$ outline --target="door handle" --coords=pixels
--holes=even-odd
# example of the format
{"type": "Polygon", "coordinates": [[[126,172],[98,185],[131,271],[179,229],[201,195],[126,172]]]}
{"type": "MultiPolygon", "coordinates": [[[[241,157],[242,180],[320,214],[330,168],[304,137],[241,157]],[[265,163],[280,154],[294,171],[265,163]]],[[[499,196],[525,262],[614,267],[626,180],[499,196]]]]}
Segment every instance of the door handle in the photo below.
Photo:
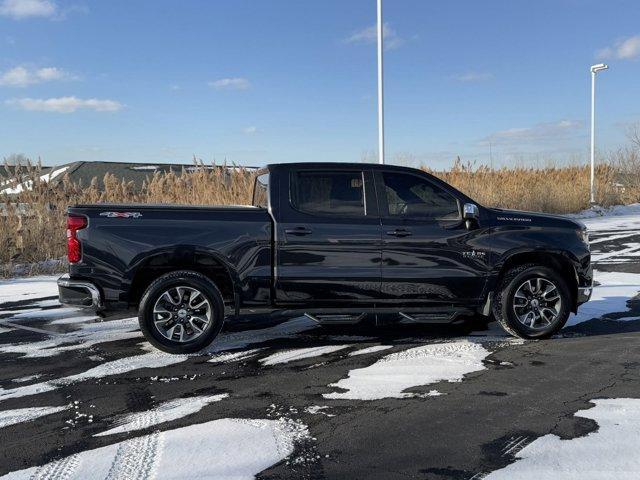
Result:
{"type": "Polygon", "coordinates": [[[399,237],[411,236],[412,232],[410,230],[404,229],[394,229],[396,230],[391,230],[386,232],[387,235],[399,237]]]}
{"type": "Polygon", "coordinates": [[[312,233],[312,230],[305,227],[295,227],[297,228],[286,229],[284,230],[285,234],[292,235],[301,236],[308,235],[312,233]]]}

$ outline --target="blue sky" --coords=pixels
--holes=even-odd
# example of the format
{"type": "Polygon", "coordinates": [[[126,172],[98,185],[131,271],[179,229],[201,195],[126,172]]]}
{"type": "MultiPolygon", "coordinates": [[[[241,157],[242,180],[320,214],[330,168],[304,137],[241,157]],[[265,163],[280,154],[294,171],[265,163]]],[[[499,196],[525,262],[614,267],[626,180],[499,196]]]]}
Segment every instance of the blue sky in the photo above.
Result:
{"type": "MultiPolygon", "coordinates": [[[[53,165],[79,160],[189,163],[194,154],[202,160],[252,165],[283,161],[358,161],[375,158],[377,144],[376,99],[375,0],[148,0],[144,1],[0,0],[0,157],[19,152],[53,165]]],[[[448,168],[457,155],[477,163],[490,163],[489,149],[494,165],[586,161],[588,151],[590,65],[604,60],[612,67],[598,76],[598,141],[602,152],[625,144],[624,126],[640,120],[640,2],[610,0],[463,1],[385,0],[386,42],[386,137],[388,158],[395,163],[425,164],[435,168],[448,168]]]]}

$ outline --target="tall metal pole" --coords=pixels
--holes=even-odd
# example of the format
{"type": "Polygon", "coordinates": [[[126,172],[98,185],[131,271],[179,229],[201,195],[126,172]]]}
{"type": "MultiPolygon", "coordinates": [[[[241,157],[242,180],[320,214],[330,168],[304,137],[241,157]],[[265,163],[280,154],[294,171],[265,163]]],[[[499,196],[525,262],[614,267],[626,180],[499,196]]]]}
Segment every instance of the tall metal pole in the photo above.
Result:
{"type": "Polygon", "coordinates": [[[590,203],[595,205],[595,186],[594,182],[595,170],[595,86],[596,72],[592,67],[591,72],[591,135],[590,158],[590,203]]]}
{"type": "Polygon", "coordinates": [[[608,66],[605,64],[599,64],[595,65],[592,65],[590,69],[591,73],[591,131],[590,166],[590,203],[595,205],[595,86],[596,74],[601,71],[607,70],[608,66]]]}
{"type": "Polygon", "coordinates": [[[384,98],[383,75],[383,23],[382,0],[377,0],[377,55],[378,77],[378,141],[379,163],[384,165],[385,161],[384,127],[384,98]]]}

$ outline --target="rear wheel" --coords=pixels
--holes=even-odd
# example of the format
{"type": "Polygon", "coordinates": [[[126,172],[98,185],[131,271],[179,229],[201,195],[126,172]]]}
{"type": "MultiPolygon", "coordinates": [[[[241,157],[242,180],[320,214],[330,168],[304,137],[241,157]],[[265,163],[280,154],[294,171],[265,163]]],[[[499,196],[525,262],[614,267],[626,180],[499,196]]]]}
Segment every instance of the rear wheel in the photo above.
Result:
{"type": "Polygon", "coordinates": [[[570,313],[570,297],[568,288],[562,276],[555,271],[547,267],[532,265],[523,265],[510,270],[504,276],[499,286],[494,305],[493,312],[496,319],[508,333],[521,338],[532,339],[538,339],[547,338],[558,332],[565,324],[570,313]]]}
{"type": "Polygon", "coordinates": [[[142,298],[139,309],[139,321],[141,329],[148,341],[161,350],[171,353],[192,353],[201,350],[212,342],[221,330],[224,320],[224,305],[222,297],[214,283],[202,274],[192,271],[185,270],[167,273],[156,280],[148,287],[142,298]]]}

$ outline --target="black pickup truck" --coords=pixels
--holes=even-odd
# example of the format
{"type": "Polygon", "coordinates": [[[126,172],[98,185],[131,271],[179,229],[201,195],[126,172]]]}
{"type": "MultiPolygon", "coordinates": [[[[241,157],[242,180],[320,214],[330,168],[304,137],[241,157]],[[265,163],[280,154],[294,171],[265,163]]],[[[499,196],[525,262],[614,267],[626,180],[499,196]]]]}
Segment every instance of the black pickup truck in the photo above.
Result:
{"type": "Polygon", "coordinates": [[[485,208],[442,181],[420,170],[395,166],[339,163],[272,164],[257,172],[252,206],[205,207],[158,205],[78,205],[69,208],[67,231],[70,272],[58,280],[60,300],[63,304],[106,310],[137,309],[142,332],[154,346],[172,353],[195,352],[205,347],[219,334],[224,322],[233,322],[252,314],[288,317],[305,315],[321,323],[353,323],[364,321],[452,322],[464,319],[493,316],[511,334],[525,338],[545,338],[553,335],[591,294],[592,274],[587,230],[581,223],[558,216],[485,208]]]}

